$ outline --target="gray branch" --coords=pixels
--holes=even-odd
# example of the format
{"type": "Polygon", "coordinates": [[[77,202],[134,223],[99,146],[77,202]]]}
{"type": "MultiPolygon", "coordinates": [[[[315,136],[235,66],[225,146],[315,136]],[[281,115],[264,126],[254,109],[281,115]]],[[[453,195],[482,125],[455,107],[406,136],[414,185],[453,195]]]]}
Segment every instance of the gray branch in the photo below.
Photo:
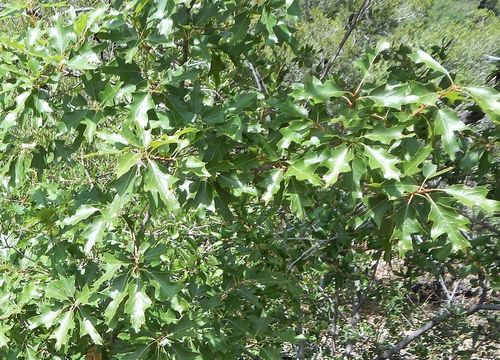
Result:
{"type": "Polygon", "coordinates": [[[255,82],[258,89],[261,93],[266,94],[268,93],[267,89],[263,80],[260,74],[256,68],[254,67],[252,63],[248,61],[247,64],[247,65],[251,71],[255,82]]]}
{"type": "Polygon", "coordinates": [[[338,47],[336,52],[331,60],[327,62],[325,66],[320,75],[320,79],[323,81],[326,77],[331,69],[336,60],[344,46],[360,19],[362,14],[366,11],[370,3],[370,0],[364,0],[360,8],[352,20],[338,47]]]}
{"type": "MultiPolygon", "coordinates": [[[[375,358],[375,360],[389,359],[393,355],[397,353],[429,330],[450,318],[455,317],[457,313],[451,312],[446,308],[442,313],[427,322],[419,328],[408,335],[402,340],[375,358]]],[[[478,303],[469,307],[468,309],[463,309],[467,317],[481,310],[496,311],[500,311],[500,304],[484,304],[488,290],[484,277],[480,274],[479,278],[482,289],[482,293],[478,303]]]]}

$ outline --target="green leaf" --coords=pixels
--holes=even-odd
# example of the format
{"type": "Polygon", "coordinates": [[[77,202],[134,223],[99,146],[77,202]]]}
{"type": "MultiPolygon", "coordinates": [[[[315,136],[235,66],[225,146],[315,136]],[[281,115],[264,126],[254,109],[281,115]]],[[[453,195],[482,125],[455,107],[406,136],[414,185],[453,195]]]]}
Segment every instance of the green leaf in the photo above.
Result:
{"type": "Polygon", "coordinates": [[[329,99],[333,97],[340,97],[346,93],[346,91],[342,90],[331,80],[326,81],[324,84],[318,79],[313,77],[303,84],[294,84],[294,90],[291,95],[295,100],[312,100],[316,104],[322,103],[329,99]]]}
{"type": "Polygon", "coordinates": [[[53,310],[47,311],[39,315],[33,317],[28,320],[28,329],[33,330],[37,328],[42,325],[47,329],[51,327],[56,319],[61,313],[63,309],[58,309],[60,310],[53,310]]]}
{"type": "Polygon", "coordinates": [[[418,166],[424,162],[431,153],[433,149],[430,143],[428,145],[420,149],[413,155],[411,159],[403,163],[403,172],[405,176],[410,176],[420,171],[419,170],[418,166]]]}
{"type": "Polygon", "coordinates": [[[59,327],[55,330],[51,337],[57,340],[55,346],[56,350],[60,350],[62,346],[66,346],[71,335],[71,331],[73,330],[75,326],[74,317],[74,313],[71,309],[61,316],[59,323],[59,327]]]}
{"type": "Polygon", "coordinates": [[[283,169],[273,169],[266,173],[266,178],[262,181],[261,185],[266,189],[261,199],[267,204],[272,200],[273,196],[279,191],[283,177],[283,169]]]}
{"type": "Polygon", "coordinates": [[[300,106],[296,104],[288,97],[284,102],[279,100],[275,98],[270,98],[267,102],[270,106],[280,111],[281,112],[285,113],[294,117],[299,117],[299,118],[308,116],[308,110],[304,107],[300,106]]]}
{"type": "Polygon", "coordinates": [[[95,53],[91,52],[88,52],[78,55],[71,59],[68,63],[68,67],[77,70],[87,70],[96,69],[101,62],[99,58],[95,53]]]}
{"type": "Polygon", "coordinates": [[[454,198],[462,203],[467,206],[472,207],[477,206],[488,212],[494,212],[500,210],[500,202],[486,198],[489,190],[485,187],[481,186],[471,187],[467,187],[463,185],[453,185],[442,189],[439,189],[454,197],[454,198]]]}
{"type": "Polygon", "coordinates": [[[431,206],[431,210],[428,216],[429,220],[433,222],[431,230],[431,237],[435,239],[444,234],[446,234],[452,245],[453,250],[456,251],[462,250],[470,246],[469,242],[465,238],[462,234],[461,231],[467,232],[469,221],[453,209],[440,204],[435,203],[431,198],[428,198],[431,206]]]}
{"type": "Polygon", "coordinates": [[[64,26],[62,16],[58,15],[56,17],[56,23],[54,27],[50,28],[48,32],[50,36],[50,42],[54,48],[58,50],[61,54],[65,51],[69,44],[71,42],[76,40],[76,36],[71,30],[72,26],[64,26]]]}
{"type": "Polygon", "coordinates": [[[406,126],[398,126],[386,128],[383,123],[379,123],[377,126],[367,132],[367,133],[362,136],[373,141],[377,141],[383,144],[388,144],[395,140],[399,140],[406,136],[402,134],[406,126]]]}
{"type": "Polygon", "coordinates": [[[103,340],[95,328],[92,322],[90,321],[88,317],[82,315],[83,328],[82,335],[88,334],[91,338],[95,345],[101,345],[103,344],[103,340]]]}
{"type": "Polygon", "coordinates": [[[360,100],[364,98],[373,100],[377,106],[389,107],[397,109],[401,109],[401,106],[409,104],[425,104],[430,105],[434,104],[438,97],[437,93],[429,89],[418,87],[413,83],[413,87],[408,84],[399,84],[395,85],[387,85],[373,90],[368,96],[360,97],[360,100]]]}
{"type": "Polygon", "coordinates": [[[116,172],[116,177],[118,178],[125,174],[126,173],[134,166],[139,162],[141,158],[141,154],[129,151],[130,152],[124,153],[126,154],[120,155],[118,162],[116,172]]]}
{"type": "Polygon", "coordinates": [[[235,17],[235,21],[233,27],[229,30],[232,35],[228,42],[232,45],[234,45],[242,41],[247,36],[247,32],[250,24],[250,19],[247,12],[242,12],[241,14],[235,17]]]}
{"type": "Polygon", "coordinates": [[[460,120],[455,112],[451,110],[447,109],[439,109],[436,114],[434,131],[436,135],[441,135],[443,146],[446,152],[453,161],[455,158],[455,153],[460,150],[455,132],[463,130],[468,127],[460,120]]]}
{"type": "Polygon", "coordinates": [[[158,25],[158,32],[162,35],[166,36],[167,38],[172,33],[173,23],[172,19],[168,18],[163,18],[158,25]]]}
{"type": "Polygon", "coordinates": [[[310,199],[306,195],[306,190],[305,186],[296,180],[292,178],[289,182],[287,189],[287,196],[290,201],[290,207],[293,212],[299,219],[303,219],[305,216],[305,210],[306,206],[310,205],[310,199]]]}
{"type": "Polygon", "coordinates": [[[371,146],[365,145],[365,154],[369,160],[369,164],[370,168],[375,169],[381,169],[385,178],[398,180],[401,174],[399,170],[394,166],[400,162],[398,158],[394,156],[387,153],[382,147],[376,146],[371,146]]]}
{"type": "Polygon", "coordinates": [[[280,360],[281,358],[281,353],[279,349],[268,346],[266,346],[260,349],[259,355],[262,359],[267,360],[280,360]]]}
{"type": "Polygon", "coordinates": [[[110,293],[110,298],[111,296],[112,300],[105,309],[104,314],[105,323],[109,325],[113,320],[117,312],[119,307],[123,301],[127,294],[125,291],[120,291],[116,289],[110,293]]]}
{"type": "Polygon", "coordinates": [[[430,55],[422,50],[420,49],[410,56],[415,63],[420,64],[418,63],[423,63],[428,67],[436,71],[444,74],[453,82],[447,70],[430,55]]]}
{"type": "Polygon", "coordinates": [[[175,297],[179,292],[182,288],[182,286],[176,283],[170,282],[168,273],[154,272],[150,272],[152,279],[152,284],[155,289],[155,298],[159,300],[165,301],[169,301],[175,297]]]}
{"type": "Polygon", "coordinates": [[[329,169],[327,173],[322,177],[326,187],[330,187],[337,182],[339,174],[345,172],[352,171],[349,163],[353,158],[352,154],[349,148],[345,145],[340,145],[340,146],[330,151],[330,157],[321,164],[329,169]]]}
{"type": "Polygon", "coordinates": [[[211,177],[211,175],[207,170],[205,166],[207,164],[196,157],[192,156],[188,156],[185,163],[186,168],[199,177],[206,178],[211,177]]]}
{"type": "Polygon", "coordinates": [[[139,128],[144,129],[147,127],[149,119],[147,113],[150,109],[154,108],[154,105],[150,95],[147,93],[138,93],[134,95],[133,102],[130,104],[129,109],[132,120],[135,121],[139,128]]]}
{"type": "Polygon", "coordinates": [[[289,126],[280,129],[280,133],[282,134],[282,138],[280,140],[277,145],[281,149],[288,149],[293,142],[294,142],[300,145],[304,140],[310,129],[309,124],[302,121],[292,121],[289,126]]]}
{"type": "Polygon", "coordinates": [[[138,333],[145,322],[145,313],[146,309],[150,307],[152,303],[151,299],[147,296],[145,292],[141,290],[137,284],[132,284],[129,289],[128,293],[129,297],[125,305],[125,313],[129,314],[132,326],[132,328],[138,333]]]}
{"type": "Polygon", "coordinates": [[[56,299],[64,301],[73,298],[76,290],[75,283],[75,276],[73,275],[69,277],[62,277],[58,280],[53,281],[49,283],[45,290],[45,295],[49,298],[56,299]]]}
{"type": "Polygon", "coordinates": [[[423,230],[417,217],[415,209],[413,205],[407,203],[405,206],[394,215],[396,226],[393,233],[392,238],[398,240],[398,247],[400,256],[403,258],[407,252],[413,249],[412,239],[411,235],[417,233],[423,233],[423,230]]]}
{"type": "MultiPolygon", "coordinates": [[[[145,344],[143,345],[139,345],[135,347],[136,349],[135,351],[122,354],[118,357],[121,360],[150,360],[151,358],[149,355],[150,351],[152,348],[149,344],[145,344]]],[[[160,359],[162,358],[158,357],[156,358],[160,359]]]]}
{"type": "Polygon", "coordinates": [[[101,218],[92,223],[88,228],[83,235],[87,240],[83,250],[86,254],[90,254],[92,250],[96,243],[102,242],[104,234],[106,227],[106,222],[101,218]]]}
{"type": "Polygon", "coordinates": [[[229,174],[222,174],[218,176],[217,181],[222,187],[229,189],[233,192],[235,196],[240,196],[245,193],[250,195],[257,196],[258,194],[257,189],[249,184],[247,179],[243,178],[236,173],[229,174]]]}
{"type": "Polygon", "coordinates": [[[365,53],[365,58],[357,63],[361,71],[363,78],[362,84],[367,77],[370,69],[377,57],[380,53],[390,48],[390,43],[385,41],[380,41],[375,48],[370,50],[365,53]]]}
{"type": "Polygon", "coordinates": [[[225,109],[220,106],[214,106],[203,113],[202,118],[204,122],[210,125],[221,124],[226,122],[225,109]]]}
{"type": "Polygon", "coordinates": [[[466,87],[465,90],[467,92],[474,98],[477,103],[486,114],[488,114],[491,119],[497,122],[500,122],[500,93],[493,88],[479,87],[466,87]]]}
{"type": "Polygon", "coordinates": [[[306,165],[304,159],[300,159],[293,162],[289,167],[284,176],[286,177],[290,177],[294,176],[297,180],[302,181],[307,181],[316,186],[321,186],[321,181],[319,177],[315,172],[318,164],[306,165]]]}
{"type": "Polygon", "coordinates": [[[6,347],[7,347],[9,340],[7,333],[8,329],[7,328],[2,326],[1,328],[0,326],[0,349],[6,347]]]}
{"type": "Polygon", "coordinates": [[[93,214],[98,211],[99,211],[99,209],[95,207],[83,205],[75,212],[75,214],[69,217],[65,218],[62,222],[63,225],[74,225],[86,219],[93,214]]]}
{"type": "Polygon", "coordinates": [[[179,204],[175,195],[171,188],[173,184],[177,182],[177,178],[167,173],[163,166],[158,164],[150,159],[145,179],[144,188],[145,191],[149,191],[154,193],[158,193],[168,209],[172,211],[175,211],[179,209],[179,204]]]}

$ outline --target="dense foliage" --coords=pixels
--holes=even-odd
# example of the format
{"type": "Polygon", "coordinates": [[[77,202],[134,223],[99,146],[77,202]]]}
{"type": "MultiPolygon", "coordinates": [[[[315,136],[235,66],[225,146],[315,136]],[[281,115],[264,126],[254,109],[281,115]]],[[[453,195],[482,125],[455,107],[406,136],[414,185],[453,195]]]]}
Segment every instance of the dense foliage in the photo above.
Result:
{"type": "MultiPolygon", "coordinates": [[[[408,282],[425,273],[440,279],[448,275],[471,282],[480,304],[490,304],[491,290],[499,286],[497,231],[488,218],[500,209],[493,187],[498,180],[496,145],[500,115],[500,96],[494,88],[462,85],[433,56],[420,49],[382,41],[362,56],[355,86],[327,75],[321,81],[310,48],[298,41],[295,32],[301,9],[297,0],[255,0],[128,0],[76,9],[57,2],[7,4],[0,13],[3,24],[15,24],[21,31],[3,30],[0,40],[0,113],[0,356],[10,359],[80,359],[94,352],[116,359],[278,359],[288,354],[303,358],[351,355],[358,343],[365,359],[381,353],[403,335],[402,328],[385,335],[357,328],[357,314],[365,300],[381,289],[373,281],[379,264],[395,264],[408,282]],[[473,105],[487,114],[481,120],[466,124],[461,118],[462,110],[473,105]],[[289,84],[289,75],[298,68],[304,74],[302,82],[289,84]]],[[[392,321],[404,302],[389,291],[379,296],[385,321],[392,321]]],[[[458,314],[468,311],[453,298],[449,297],[446,311],[458,314]]]]}

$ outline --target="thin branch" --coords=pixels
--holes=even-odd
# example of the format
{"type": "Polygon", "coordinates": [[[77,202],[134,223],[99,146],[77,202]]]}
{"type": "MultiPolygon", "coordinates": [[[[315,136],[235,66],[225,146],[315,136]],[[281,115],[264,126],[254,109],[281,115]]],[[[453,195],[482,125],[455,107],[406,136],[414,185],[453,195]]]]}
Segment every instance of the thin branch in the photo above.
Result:
{"type": "Polygon", "coordinates": [[[306,251],[303,253],[288,266],[287,271],[289,271],[293,268],[296,263],[302,260],[307,258],[313,254],[318,250],[320,249],[322,245],[328,242],[337,240],[338,238],[336,235],[335,237],[322,240],[321,240],[314,246],[310,248],[306,251]]]}
{"type": "Polygon", "coordinates": [[[5,246],[2,246],[2,248],[7,249],[12,249],[22,257],[23,257],[32,262],[37,263],[37,261],[24,253],[19,249],[15,246],[8,244],[7,239],[4,239],[4,242],[5,246]]]}
{"type": "MultiPolygon", "coordinates": [[[[457,314],[446,309],[441,314],[435,317],[408,335],[402,340],[375,358],[375,360],[388,359],[395,354],[406,347],[412,342],[434,327],[448,319],[453,317],[457,314]]],[[[484,304],[488,290],[486,282],[481,274],[479,278],[482,289],[482,293],[478,303],[469,307],[469,308],[464,311],[467,317],[481,310],[500,311],[500,304],[484,304]]]]}
{"type": "Polygon", "coordinates": [[[451,295],[447,287],[443,277],[440,275],[438,279],[441,286],[446,295],[446,297],[448,301],[448,303],[451,303],[451,295]]]}
{"type": "MultiPolygon", "coordinates": [[[[353,306],[351,312],[351,316],[350,325],[353,330],[356,325],[359,317],[358,314],[362,306],[368,295],[375,280],[376,274],[381,257],[383,253],[380,252],[377,257],[374,265],[372,266],[370,279],[368,284],[364,292],[359,291],[355,292],[353,299],[353,306]]],[[[353,342],[350,340],[346,346],[346,354],[351,354],[354,346],[353,342]]]]}
{"type": "Polygon", "coordinates": [[[362,15],[368,6],[371,0],[364,0],[360,8],[357,12],[344,36],[341,41],[333,58],[327,63],[322,72],[320,78],[322,81],[325,79],[332,67],[348,39],[359,21],[362,15]]]}
{"type": "MultiPolygon", "coordinates": [[[[189,40],[190,34],[191,33],[186,30],[185,29],[183,35],[182,50],[182,54],[181,65],[182,65],[186,64],[189,58],[189,40]]],[[[195,4],[196,0],[191,0],[189,5],[187,8],[187,12],[188,26],[190,22],[191,12],[192,9],[195,4]]],[[[180,87],[183,88],[185,87],[185,82],[183,79],[180,84],[180,87]]]]}
{"type": "Polygon", "coordinates": [[[337,351],[336,343],[337,333],[337,325],[339,314],[339,298],[338,291],[336,288],[335,291],[333,305],[334,310],[333,317],[331,324],[331,334],[332,338],[331,351],[331,356],[334,357],[337,351]]]}
{"type": "Polygon", "coordinates": [[[247,65],[251,71],[255,82],[258,89],[261,93],[266,94],[268,93],[267,89],[263,80],[260,74],[256,68],[254,67],[252,63],[248,61],[247,64],[247,65]]]}

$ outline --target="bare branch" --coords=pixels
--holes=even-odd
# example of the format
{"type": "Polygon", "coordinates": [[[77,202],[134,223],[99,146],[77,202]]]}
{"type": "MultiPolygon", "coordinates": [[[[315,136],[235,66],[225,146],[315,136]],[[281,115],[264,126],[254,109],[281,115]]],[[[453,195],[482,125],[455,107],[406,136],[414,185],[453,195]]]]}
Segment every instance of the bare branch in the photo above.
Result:
{"type": "Polygon", "coordinates": [[[268,92],[264,82],[260,74],[256,68],[255,68],[251,62],[247,62],[247,64],[252,73],[253,78],[259,91],[264,94],[267,94],[268,92]]]}
{"type": "Polygon", "coordinates": [[[331,60],[327,62],[319,78],[323,81],[326,77],[331,69],[336,60],[344,46],[360,19],[362,14],[364,13],[368,6],[371,0],[364,0],[364,1],[352,20],[338,47],[336,52],[331,60]]]}
{"type": "MultiPolygon", "coordinates": [[[[398,343],[385,351],[374,359],[376,360],[388,359],[393,355],[397,353],[429,330],[452,317],[456,316],[456,313],[445,309],[442,313],[427,322],[419,328],[408,335],[398,343]]],[[[482,293],[478,303],[469,307],[462,312],[467,316],[469,316],[481,310],[500,311],[500,304],[485,304],[486,296],[489,289],[481,273],[479,278],[482,289],[482,293]]]]}

